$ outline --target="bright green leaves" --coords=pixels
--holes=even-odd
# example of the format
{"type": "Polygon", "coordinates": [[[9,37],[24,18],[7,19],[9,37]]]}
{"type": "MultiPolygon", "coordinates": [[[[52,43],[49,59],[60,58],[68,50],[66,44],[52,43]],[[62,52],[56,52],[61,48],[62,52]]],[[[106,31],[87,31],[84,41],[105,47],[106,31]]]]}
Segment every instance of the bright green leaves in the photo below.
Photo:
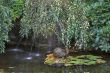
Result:
{"type": "Polygon", "coordinates": [[[26,0],[11,0],[10,3],[10,5],[9,5],[13,13],[13,17],[12,15],[14,21],[15,20],[17,19],[15,18],[19,18],[23,13],[24,4],[25,2],[24,1],[26,0]]]}
{"type": "Polygon", "coordinates": [[[106,62],[107,61],[103,60],[101,56],[89,55],[81,55],[77,56],[69,56],[65,58],[60,58],[56,59],[58,58],[54,59],[54,61],[50,60],[53,58],[48,58],[48,56],[45,60],[45,64],[51,65],[55,64],[53,65],[57,65],[60,64],[64,66],[68,66],[81,65],[91,65],[102,64],[106,62]]]}
{"type": "Polygon", "coordinates": [[[23,14],[23,11],[25,0],[0,0],[2,1],[2,5],[9,8],[12,12],[12,16],[14,21],[18,18],[23,14]]]}

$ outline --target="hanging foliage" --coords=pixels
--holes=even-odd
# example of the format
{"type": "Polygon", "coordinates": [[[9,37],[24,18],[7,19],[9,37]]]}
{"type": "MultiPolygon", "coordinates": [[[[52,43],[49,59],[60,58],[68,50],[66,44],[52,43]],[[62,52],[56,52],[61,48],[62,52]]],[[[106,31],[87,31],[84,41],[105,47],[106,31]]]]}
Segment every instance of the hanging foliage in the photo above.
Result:
{"type": "Polygon", "coordinates": [[[14,21],[18,18],[19,18],[22,13],[24,0],[0,0],[0,52],[4,52],[5,46],[5,42],[8,42],[9,40],[8,36],[9,38],[9,35],[8,34],[12,27],[13,26],[12,21],[14,21]]]}
{"type": "Polygon", "coordinates": [[[22,15],[23,15],[23,11],[25,0],[1,0],[3,6],[7,7],[12,11],[12,15],[13,21],[14,21],[22,15]]]}
{"type": "Polygon", "coordinates": [[[51,6],[45,3],[47,1],[43,0],[30,0],[26,1],[26,2],[24,10],[24,14],[25,14],[22,20],[21,31],[20,32],[22,36],[29,36],[27,35],[31,32],[33,32],[36,37],[38,36],[36,35],[42,35],[48,37],[46,36],[51,35],[54,30],[55,25],[53,21],[52,20],[50,8],[51,6]]]}
{"type": "Polygon", "coordinates": [[[12,17],[11,16],[11,12],[7,7],[0,5],[0,52],[4,52],[5,45],[5,41],[6,43],[9,39],[8,38],[8,33],[11,29],[12,23],[11,24],[12,17]]]}
{"type": "Polygon", "coordinates": [[[88,39],[87,36],[88,38],[87,34],[88,36],[87,30],[88,32],[89,25],[87,21],[85,16],[84,15],[83,3],[80,1],[76,1],[70,2],[72,1],[67,1],[67,3],[63,3],[65,2],[63,0],[59,0],[51,1],[50,3],[46,3],[46,1],[44,0],[27,0],[25,6],[26,4],[24,11],[25,15],[22,20],[21,30],[20,32],[22,36],[28,36],[29,33],[32,32],[34,33],[34,36],[40,35],[47,36],[53,34],[51,33],[55,33],[57,36],[58,40],[62,42],[67,50],[68,49],[70,48],[70,43],[72,38],[75,38],[77,47],[82,49],[83,48],[88,47],[86,46],[87,44],[88,39]]]}
{"type": "MultiPolygon", "coordinates": [[[[70,23],[75,25],[73,26],[74,28],[74,36],[71,37],[74,37],[75,41],[75,45],[77,48],[78,49],[87,49],[88,48],[89,36],[89,29],[90,27],[87,19],[85,15],[86,13],[84,7],[85,9],[85,3],[84,2],[80,0],[75,0],[77,1],[73,1],[70,7],[71,7],[70,11],[71,10],[70,14],[71,12],[71,16],[74,16],[74,20],[70,20],[74,23],[70,23]]],[[[70,29],[69,33],[71,31],[70,29]]]]}

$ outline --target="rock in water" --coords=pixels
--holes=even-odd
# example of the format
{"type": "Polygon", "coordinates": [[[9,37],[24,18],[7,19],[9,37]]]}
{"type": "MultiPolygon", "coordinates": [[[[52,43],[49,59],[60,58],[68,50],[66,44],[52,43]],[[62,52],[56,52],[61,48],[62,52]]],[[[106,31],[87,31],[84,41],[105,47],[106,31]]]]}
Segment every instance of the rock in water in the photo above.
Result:
{"type": "Polygon", "coordinates": [[[55,48],[53,52],[56,57],[63,57],[67,55],[65,50],[61,48],[55,48]]]}

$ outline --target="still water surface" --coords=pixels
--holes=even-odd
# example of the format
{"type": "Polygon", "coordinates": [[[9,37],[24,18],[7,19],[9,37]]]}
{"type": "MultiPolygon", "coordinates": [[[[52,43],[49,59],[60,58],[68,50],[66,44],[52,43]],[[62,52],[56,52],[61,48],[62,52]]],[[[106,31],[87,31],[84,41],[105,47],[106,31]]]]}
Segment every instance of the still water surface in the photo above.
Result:
{"type": "Polygon", "coordinates": [[[105,64],[98,65],[96,66],[97,65],[87,66],[81,66],[65,67],[59,67],[44,65],[43,62],[45,55],[45,53],[43,52],[25,52],[21,50],[20,49],[17,53],[16,49],[15,51],[10,50],[12,51],[9,51],[3,54],[0,54],[0,73],[110,73],[110,60],[109,56],[107,59],[106,57],[107,61],[105,64]]]}

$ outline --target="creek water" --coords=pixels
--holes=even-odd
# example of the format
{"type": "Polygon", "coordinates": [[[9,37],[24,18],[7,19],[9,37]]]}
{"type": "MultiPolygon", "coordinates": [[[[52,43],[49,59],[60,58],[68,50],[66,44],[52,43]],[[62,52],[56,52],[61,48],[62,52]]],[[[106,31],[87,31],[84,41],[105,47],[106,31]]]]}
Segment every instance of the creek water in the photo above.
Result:
{"type": "Polygon", "coordinates": [[[104,64],[97,65],[85,66],[80,66],[64,67],[59,67],[46,65],[42,62],[44,62],[44,57],[45,59],[46,52],[45,50],[41,51],[39,49],[39,52],[35,51],[30,51],[32,52],[26,51],[22,51],[22,49],[17,48],[19,49],[17,52],[17,49],[13,51],[14,50],[10,49],[3,54],[0,54],[0,73],[110,73],[110,58],[108,57],[105,58],[107,62],[104,64]]]}

